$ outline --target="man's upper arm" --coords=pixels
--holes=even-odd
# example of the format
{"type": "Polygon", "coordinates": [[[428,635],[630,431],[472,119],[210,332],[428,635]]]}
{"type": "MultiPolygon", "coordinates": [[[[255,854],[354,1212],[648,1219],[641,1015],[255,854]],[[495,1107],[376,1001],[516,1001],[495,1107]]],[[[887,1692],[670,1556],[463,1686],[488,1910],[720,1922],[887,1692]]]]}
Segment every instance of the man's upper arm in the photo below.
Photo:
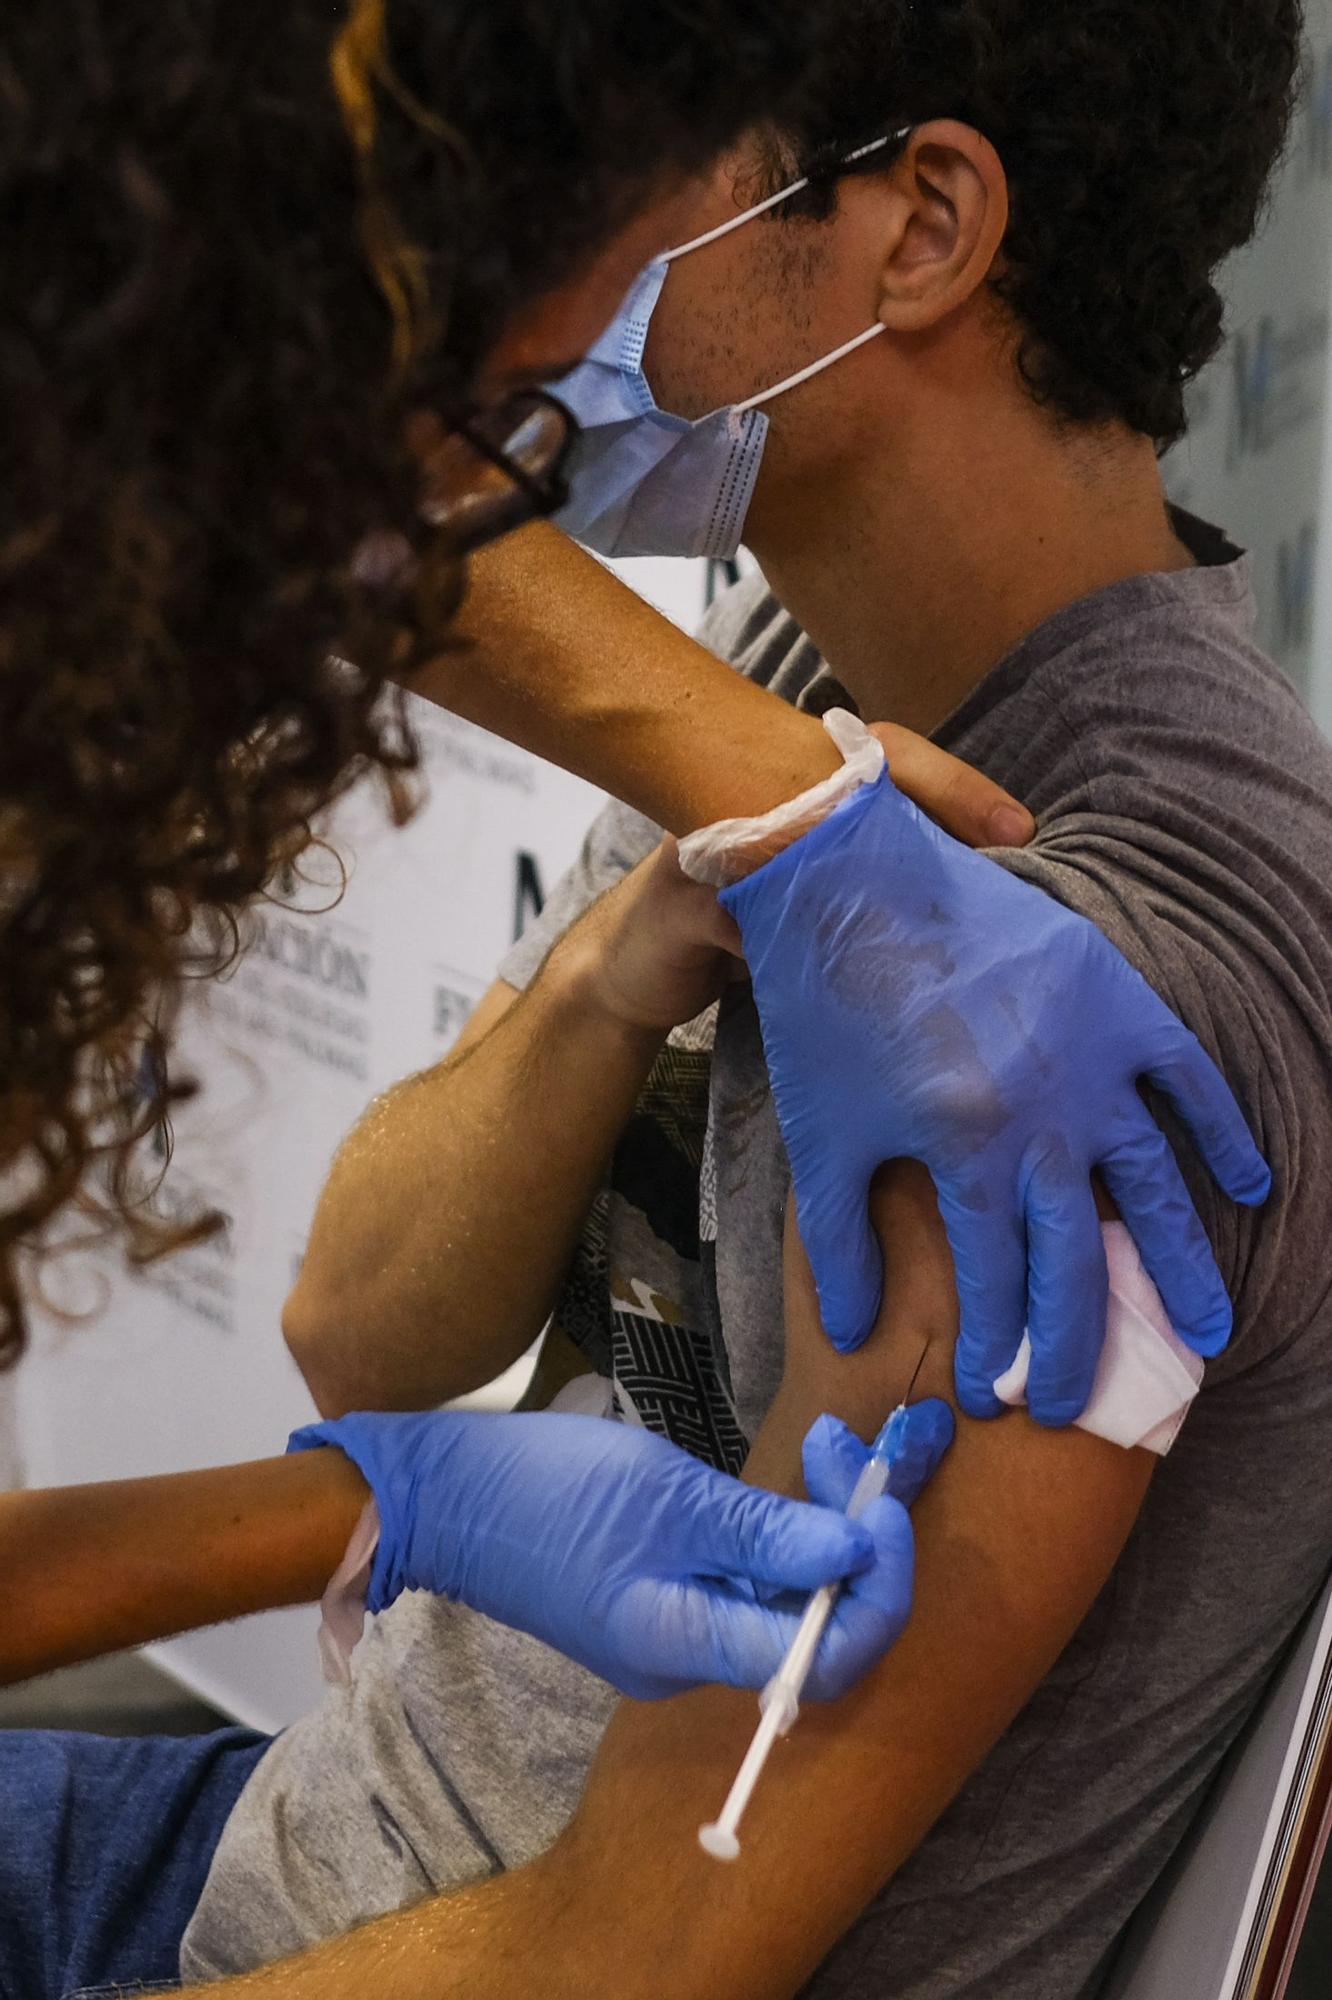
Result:
{"type": "MultiPolygon", "coordinates": [[[[792,1738],[776,1753],[743,1828],[744,1855],[731,1871],[705,1858],[696,1847],[697,1825],[716,1816],[757,1719],[753,1698],[710,1689],[652,1709],[626,1704],[615,1715],[565,1847],[591,1949],[615,1950],[616,1992],[706,2000],[776,2000],[793,1993],[922,1838],[1048,1672],[1099,1593],[1133,1525],[1150,1477],[1151,1460],[1076,1432],[1047,1433],[1020,1414],[987,1425],[961,1420],[956,1447],[915,1511],[918,1542],[917,1607],[905,1638],[856,1692],[835,1707],[806,1706],[792,1738]]],[[[956,1305],[950,1260],[927,1175],[907,1164],[884,1174],[874,1202],[888,1261],[884,1304],[876,1333],[856,1357],[838,1357],[823,1338],[807,1264],[788,1230],[786,1380],[746,1475],[762,1483],[799,1491],[799,1441],[820,1409],[834,1409],[869,1438],[901,1396],[925,1353],[914,1395],[950,1395],[956,1305]]]]}

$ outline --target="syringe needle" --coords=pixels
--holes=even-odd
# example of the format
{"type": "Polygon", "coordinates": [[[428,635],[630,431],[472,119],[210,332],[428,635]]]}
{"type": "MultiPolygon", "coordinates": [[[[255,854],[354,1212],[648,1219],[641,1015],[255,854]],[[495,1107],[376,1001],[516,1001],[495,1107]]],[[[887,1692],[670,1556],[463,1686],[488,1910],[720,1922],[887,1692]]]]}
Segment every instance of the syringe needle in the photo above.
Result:
{"type": "MultiPolygon", "coordinates": [[[[798,1717],[800,1698],[843,1586],[827,1585],[814,1593],[783,1661],[761,1697],[762,1718],[738,1772],[719,1820],[700,1827],[698,1838],[705,1852],[717,1859],[734,1860],[740,1853],[738,1827],[777,1738],[787,1733],[798,1717]]],[[[926,1342],[901,1403],[879,1433],[845,1510],[853,1520],[887,1491],[910,1423],[908,1406],[930,1350],[926,1342]]]]}
{"type": "Polygon", "coordinates": [[[906,1409],[910,1402],[926,1360],[930,1351],[930,1343],[927,1342],[916,1365],[906,1391],[901,1400],[899,1411],[906,1409]]]}

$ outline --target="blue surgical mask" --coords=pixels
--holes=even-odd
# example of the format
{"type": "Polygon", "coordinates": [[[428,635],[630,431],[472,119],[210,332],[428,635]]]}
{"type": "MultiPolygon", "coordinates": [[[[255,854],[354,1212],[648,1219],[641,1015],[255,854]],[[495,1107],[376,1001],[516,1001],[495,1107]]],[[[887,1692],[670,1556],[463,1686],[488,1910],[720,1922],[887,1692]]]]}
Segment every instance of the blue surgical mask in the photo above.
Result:
{"type": "MultiPolygon", "coordinates": [[[[671,264],[709,245],[794,197],[810,184],[807,177],[702,236],[654,260],[638,277],[612,323],[583,362],[551,389],[581,426],[567,470],[572,499],[555,520],[570,535],[605,557],[656,556],[732,558],[739,549],[770,426],[762,407],[827,369],[886,331],[878,323],[805,369],[756,396],[693,422],[658,408],[643,367],[648,331],[671,264]]],[[[847,166],[907,136],[899,131],[848,155],[847,166]]]]}

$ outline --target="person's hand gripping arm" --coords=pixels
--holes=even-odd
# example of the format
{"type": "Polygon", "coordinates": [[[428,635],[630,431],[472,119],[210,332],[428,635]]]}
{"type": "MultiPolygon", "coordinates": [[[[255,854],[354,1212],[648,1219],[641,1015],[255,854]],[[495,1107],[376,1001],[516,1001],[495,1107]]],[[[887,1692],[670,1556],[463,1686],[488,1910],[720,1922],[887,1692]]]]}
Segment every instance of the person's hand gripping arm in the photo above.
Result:
{"type": "Polygon", "coordinates": [[[1025,1329],[1033,1346],[1029,1396],[1033,1415],[1048,1426],[1075,1422],[1093,1388],[1104,1330],[1107,1271],[1091,1176],[1099,1171],[1181,1336],[1204,1357],[1219,1354],[1232,1333],[1231,1304],[1173,1153],[1138,1092],[1148,1082],[1172,1104],[1222,1188],[1235,1202],[1261,1204],[1271,1181],[1236,1101],[1202,1046],[1093,924],[952,838],[918,811],[883,771],[814,828],[720,896],[741,930],[824,1321],[834,1345],[850,1351],[865,1338],[879,1305],[883,1267],[867,1212],[870,1179],[884,1161],[922,1161],[934,1179],[955,1263],[963,1317],[956,1362],[958,1396],[970,1416],[1000,1414],[993,1383],[1011,1365],[1025,1329]]]}

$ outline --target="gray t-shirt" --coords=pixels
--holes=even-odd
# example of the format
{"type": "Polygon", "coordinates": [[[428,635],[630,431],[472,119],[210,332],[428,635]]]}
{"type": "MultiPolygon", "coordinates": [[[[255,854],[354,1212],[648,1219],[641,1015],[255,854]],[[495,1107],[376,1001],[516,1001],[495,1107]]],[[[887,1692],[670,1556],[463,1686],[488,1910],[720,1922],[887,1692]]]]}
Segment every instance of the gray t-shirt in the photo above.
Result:
{"type": "MultiPolygon", "coordinates": [[[[1237,1339],[1216,1364],[1105,1590],[1058,1664],[910,1861],[865,1912],[805,1990],[816,2000],[1089,2000],[1126,1921],[1173,1851],[1332,1562],[1332,1248],[1332,756],[1280,674],[1255,650],[1249,565],[1190,525],[1206,567],[1124,582],[1056,616],[999,666],[940,731],[941,742],[1029,801],[1041,821],[1036,844],[1002,863],[1094,920],[1198,1033],[1236,1087],[1276,1174],[1275,1197],[1259,1216],[1232,1210],[1187,1156],[1183,1162],[1237,1308],[1237,1339]]],[[[571,1814],[614,1698],[604,1684],[531,1642],[458,1608],[411,1597],[378,1623],[364,1647],[356,1686],[287,1733],[259,1766],[228,1824],[182,1959],[187,1977],[242,1970],[375,1913],[526,1860],[547,1847],[571,1814]]],[[[679,1038],[609,1178],[561,1316],[613,1386],[619,1409],[723,1461],[761,1424],[782,1372],[781,1228],[789,1182],[751,1000],[737,988],[712,1023],[679,1038]],[[678,1197],[683,1161],[695,1198],[688,1213],[678,1197]]],[[[813,649],[757,581],[723,598],[703,635],[716,651],[790,698],[825,707],[837,690],[813,649]]],[[[655,828],[613,806],[504,974],[524,984],[559,931],[655,842],[655,828]]]]}

